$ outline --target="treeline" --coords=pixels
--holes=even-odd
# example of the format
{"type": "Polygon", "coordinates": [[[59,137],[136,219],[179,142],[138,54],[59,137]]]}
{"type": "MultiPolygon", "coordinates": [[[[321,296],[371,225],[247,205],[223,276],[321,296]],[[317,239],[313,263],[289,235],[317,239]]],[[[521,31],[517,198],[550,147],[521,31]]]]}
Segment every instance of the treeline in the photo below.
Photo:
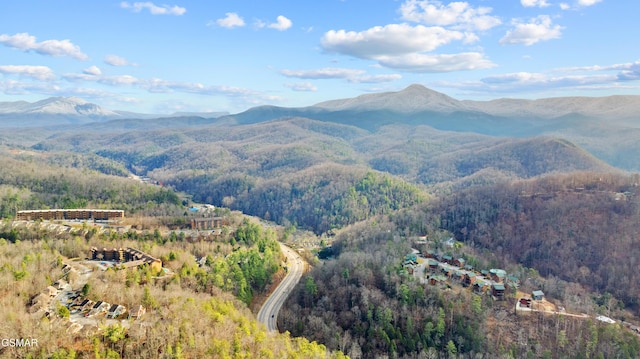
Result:
{"type": "Polygon", "coordinates": [[[122,209],[130,214],[151,209],[160,210],[164,214],[175,212],[181,203],[175,192],[159,187],[136,182],[126,178],[107,175],[85,168],[63,167],[51,166],[42,161],[37,160],[29,161],[3,157],[0,161],[0,167],[4,170],[0,171],[0,217],[14,217],[17,210],[32,209],[63,208],[67,209],[89,207],[122,209]]]}
{"type": "Polygon", "coordinates": [[[206,175],[189,179],[182,179],[175,185],[181,190],[194,194],[194,200],[223,205],[285,225],[293,225],[320,233],[364,220],[373,216],[412,206],[425,201],[428,197],[422,189],[390,175],[366,170],[366,168],[336,165],[315,166],[285,178],[266,180],[240,175],[213,180],[206,175]]]}
{"type": "Polygon", "coordinates": [[[639,313],[640,283],[634,279],[640,256],[640,249],[637,245],[640,232],[637,222],[640,211],[640,198],[637,193],[640,180],[639,175],[621,175],[583,172],[574,174],[549,176],[533,180],[473,188],[442,199],[432,208],[433,214],[440,223],[441,227],[454,233],[456,239],[474,247],[486,250],[497,263],[515,262],[536,269],[544,276],[552,275],[570,282],[576,282],[601,293],[608,292],[623,301],[625,305],[639,313]]]}

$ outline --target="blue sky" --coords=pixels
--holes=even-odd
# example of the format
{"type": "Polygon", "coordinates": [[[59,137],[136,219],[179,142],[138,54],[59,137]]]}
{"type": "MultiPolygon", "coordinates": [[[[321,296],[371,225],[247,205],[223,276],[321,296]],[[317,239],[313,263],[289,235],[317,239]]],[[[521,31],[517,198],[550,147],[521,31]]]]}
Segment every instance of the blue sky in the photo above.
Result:
{"type": "Polygon", "coordinates": [[[221,111],[238,112],[257,105],[304,106],[331,99],[351,97],[370,92],[396,91],[416,82],[459,99],[532,98],[583,95],[640,94],[640,27],[637,23],[640,2],[612,0],[473,0],[456,2],[424,0],[367,0],[151,1],[24,0],[3,2],[0,14],[0,101],[33,101],[52,96],[76,96],[108,108],[149,113],[170,113],[178,111],[221,111]]]}

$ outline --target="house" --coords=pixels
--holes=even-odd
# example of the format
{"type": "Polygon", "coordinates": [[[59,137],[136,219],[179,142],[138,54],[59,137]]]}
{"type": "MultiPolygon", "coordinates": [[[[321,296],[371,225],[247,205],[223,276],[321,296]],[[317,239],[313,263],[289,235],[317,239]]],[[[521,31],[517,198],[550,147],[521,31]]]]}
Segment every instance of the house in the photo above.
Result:
{"type": "Polygon", "coordinates": [[[81,304],[79,308],[80,308],[80,310],[84,312],[87,311],[91,310],[94,304],[95,304],[93,301],[86,299],[81,304]]]}
{"type": "Polygon", "coordinates": [[[543,291],[539,290],[537,290],[532,292],[532,299],[534,300],[541,301],[544,299],[544,295],[543,291]]]}
{"type": "Polygon", "coordinates": [[[433,250],[428,250],[424,253],[424,257],[427,258],[437,258],[437,255],[435,251],[433,250]]]}
{"type": "Polygon", "coordinates": [[[430,271],[434,272],[438,267],[438,261],[433,259],[428,259],[427,261],[427,265],[430,271]]]}
{"type": "Polygon", "coordinates": [[[482,278],[478,278],[477,276],[476,281],[473,286],[474,290],[475,291],[479,293],[485,292],[490,286],[489,282],[482,278]]]}
{"type": "Polygon", "coordinates": [[[146,313],[146,309],[141,305],[137,305],[139,306],[134,307],[130,313],[129,315],[129,319],[133,319],[134,320],[139,319],[146,313]]]}
{"type": "Polygon", "coordinates": [[[475,273],[471,272],[466,272],[466,273],[463,279],[463,285],[467,287],[471,286],[476,282],[477,276],[475,273]]]}
{"type": "Polygon", "coordinates": [[[126,308],[124,306],[116,304],[113,304],[108,311],[107,316],[107,318],[115,318],[126,312],[126,308]]]}
{"type": "Polygon", "coordinates": [[[99,301],[94,304],[94,305],[86,316],[91,316],[106,312],[110,309],[110,304],[106,302],[99,301]]]}
{"type": "Polygon", "coordinates": [[[489,272],[489,278],[495,282],[501,283],[504,283],[506,276],[506,271],[501,269],[490,269],[489,272]]]}
{"type": "Polygon", "coordinates": [[[454,260],[452,264],[461,268],[463,268],[466,264],[466,260],[463,258],[458,258],[454,260]]]}
{"type": "Polygon", "coordinates": [[[505,287],[503,284],[499,283],[494,283],[492,286],[492,294],[496,299],[500,300],[504,299],[505,287]]]}
{"type": "Polygon", "coordinates": [[[447,279],[447,278],[441,275],[436,275],[432,276],[429,276],[428,279],[429,283],[434,286],[437,285],[446,283],[447,279]]]}
{"type": "Polygon", "coordinates": [[[407,254],[405,258],[405,265],[410,264],[417,264],[417,254],[415,253],[409,253],[411,254],[407,254]]]}
{"type": "Polygon", "coordinates": [[[460,281],[464,279],[464,272],[460,270],[456,269],[454,269],[451,274],[451,277],[452,279],[460,281]]]}
{"type": "Polygon", "coordinates": [[[82,297],[78,297],[72,302],[71,306],[79,307],[83,307],[89,300],[82,297]]]}

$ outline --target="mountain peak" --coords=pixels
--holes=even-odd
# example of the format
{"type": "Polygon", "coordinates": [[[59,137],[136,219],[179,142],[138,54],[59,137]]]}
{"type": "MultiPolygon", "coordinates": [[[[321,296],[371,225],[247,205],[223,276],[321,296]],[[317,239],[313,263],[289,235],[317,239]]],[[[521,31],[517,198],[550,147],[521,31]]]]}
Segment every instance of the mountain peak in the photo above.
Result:
{"type": "Polygon", "coordinates": [[[360,111],[381,110],[389,110],[402,113],[411,113],[423,111],[433,111],[447,113],[457,111],[466,107],[457,100],[439,92],[430,89],[420,84],[413,84],[400,91],[361,95],[357,97],[349,99],[335,100],[323,102],[314,106],[334,111],[343,110],[356,110],[360,111]]]}

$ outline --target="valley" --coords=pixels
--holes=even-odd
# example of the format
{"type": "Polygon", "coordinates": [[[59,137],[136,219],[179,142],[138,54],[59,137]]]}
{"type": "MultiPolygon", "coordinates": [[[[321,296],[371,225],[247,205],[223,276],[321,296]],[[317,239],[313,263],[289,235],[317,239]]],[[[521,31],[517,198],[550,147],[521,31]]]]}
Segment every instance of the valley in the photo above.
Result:
{"type": "MultiPolygon", "coordinates": [[[[640,248],[638,188],[640,96],[525,100],[461,101],[416,84],[400,91],[369,94],[296,108],[261,106],[236,114],[216,113],[156,118],[99,109],[77,99],[57,98],[34,104],[18,104],[28,112],[11,114],[12,103],[0,106],[0,194],[2,277],[10,286],[4,289],[3,304],[16,313],[28,313],[37,294],[63,277],[63,264],[88,257],[92,248],[133,248],[160,260],[170,275],[163,275],[149,265],[130,270],[116,268],[97,271],[88,279],[90,300],[146,308],[146,322],[96,320],[95,331],[76,330],[55,340],[69,326],[64,311],[30,317],[24,325],[8,311],[0,315],[6,323],[2,336],[36,335],[44,358],[73,351],[83,357],[92,352],[115,357],[156,357],[143,347],[166,356],[241,355],[261,357],[375,358],[462,357],[466,358],[519,357],[636,357],[640,354],[640,342],[630,323],[640,323],[640,288],[634,278],[640,248]],[[403,260],[414,249],[426,256],[427,252],[462,261],[482,275],[482,270],[505,270],[511,278],[496,290],[469,290],[440,280],[456,273],[412,276],[403,260]],[[19,210],[86,209],[123,210],[123,222],[102,228],[85,219],[66,226],[50,219],[19,223],[19,210]],[[517,314],[523,294],[539,291],[571,315],[517,314]],[[601,316],[613,319],[615,324],[601,322],[601,316]]],[[[6,356],[19,353],[14,347],[3,351],[6,356]]]]}

